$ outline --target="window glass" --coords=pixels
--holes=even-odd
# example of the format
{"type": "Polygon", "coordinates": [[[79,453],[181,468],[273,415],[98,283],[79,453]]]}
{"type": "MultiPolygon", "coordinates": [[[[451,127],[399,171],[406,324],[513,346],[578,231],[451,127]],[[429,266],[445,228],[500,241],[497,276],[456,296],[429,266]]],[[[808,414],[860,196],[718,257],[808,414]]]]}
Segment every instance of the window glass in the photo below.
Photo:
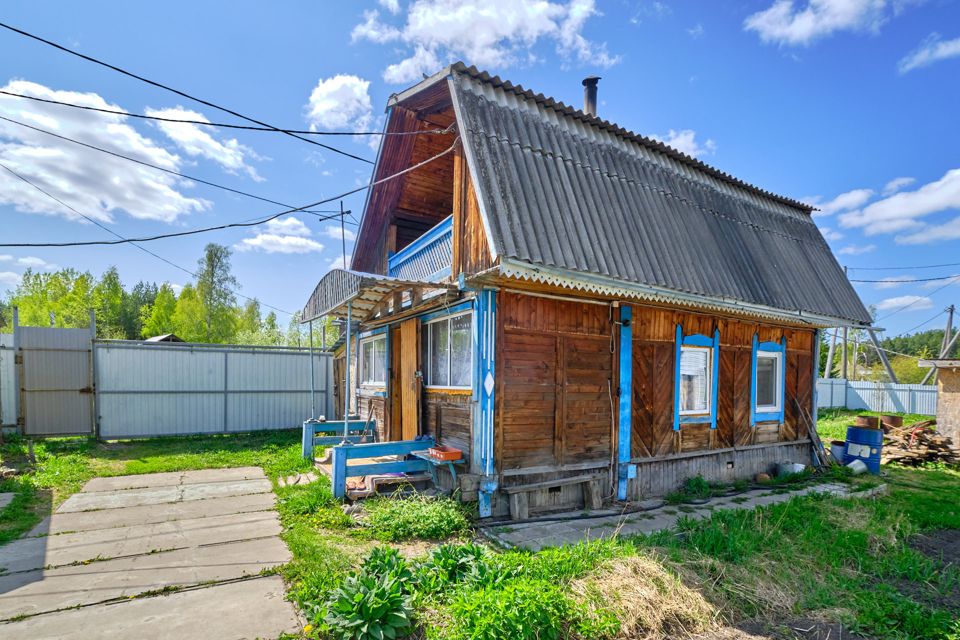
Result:
{"type": "Polygon", "coordinates": [[[360,380],[362,384],[385,384],[386,374],[386,343],[385,336],[378,336],[373,338],[362,341],[360,345],[360,380]]]}
{"type": "Polygon", "coordinates": [[[449,386],[449,321],[446,320],[430,324],[430,376],[428,384],[435,386],[449,386]]]}
{"type": "Polygon", "coordinates": [[[777,409],[779,404],[778,399],[779,358],[774,355],[768,355],[758,352],[756,363],[757,368],[756,375],[756,407],[777,409]]]}
{"type": "Polygon", "coordinates": [[[680,362],[680,412],[688,414],[703,414],[709,412],[710,358],[710,351],[704,348],[682,347],[680,362]]]}
{"type": "Polygon", "coordinates": [[[469,313],[450,319],[450,339],[451,345],[450,386],[466,387],[471,385],[472,360],[471,356],[472,348],[471,321],[472,317],[469,313]]]}
{"type": "Polygon", "coordinates": [[[385,338],[381,338],[374,341],[373,343],[375,351],[374,356],[374,379],[380,382],[385,382],[386,378],[386,342],[385,338]]]}

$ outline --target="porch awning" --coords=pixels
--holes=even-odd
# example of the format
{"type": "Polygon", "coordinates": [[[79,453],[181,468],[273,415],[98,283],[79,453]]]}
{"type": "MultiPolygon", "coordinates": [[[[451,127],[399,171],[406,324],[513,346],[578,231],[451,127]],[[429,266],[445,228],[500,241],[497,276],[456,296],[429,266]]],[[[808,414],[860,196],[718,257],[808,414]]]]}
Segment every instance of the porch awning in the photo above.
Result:
{"type": "Polygon", "coordinates": [[[413,296],[422,297],[426,292],[456,290],[456,285],[441,283],[399,279],[383,275],[339,269],[333,269],[323,277],[308,300],[302,312],[301,321],[305,322],[324,316],[347,317],[347,304],[351,302],[351,311],[353,319],[361,322],[374,316],[381,307],[396,300],[412,300],[413,296]]]}

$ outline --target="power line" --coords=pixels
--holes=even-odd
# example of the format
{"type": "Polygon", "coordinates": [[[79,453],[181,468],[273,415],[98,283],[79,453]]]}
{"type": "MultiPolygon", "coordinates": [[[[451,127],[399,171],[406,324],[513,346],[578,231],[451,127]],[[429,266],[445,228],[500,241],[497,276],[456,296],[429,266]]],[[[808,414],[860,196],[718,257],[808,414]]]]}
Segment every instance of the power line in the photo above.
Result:
{"type": "Polygon", "coordinates": [[[440,135],[450,133],[454,125],[445,129],[433,129],[417,131],[388,132],[384,131],[318,131],[231,124],[188,119],[169,118],[94,107],[1,90],[0,94],[51,104],[59,105],[84,110],[147,120],[174,123],[189,124],[242,130],[287,133],[303,135],[330,136],[398,136],[421,135],[440,135]]]}
{"type": "Polygon", "coordinates": [[[370,164],[375,164],[371,160],[364,158],[286,130],[282,130],[267,123],[242,114],[236,111],[209,101],[199,98],[156,81],[151,80],[122,68],[76,51],[54,42],[4,23],[0,22],[0,27],[4,28],[72,55],[112,70],[140,81],[165,90],[185,98],[221,111],[255,124],[342,155],[370,164]]]}
{"type": "Polygon", "coordinates": [[[903,266],[893,266],[871,267],[848,267],[849,270],[856,271],[898,270],[905,270],[926,269],[947,267],[960,266],[960,263],[945,263],[941,264],[925,265],[903,266]]]}
{"type": "MultiPolygon", "coordinates": [[[[111,234],[122,240],[128,240],[113,230],[81,212],[72,206],[50,193],[32,181],[0,162],[1,167],[19,179],[71,211],[111,234]]],[[[195,278],[200,278],[196,273],[169,260],[138,244],[131,242],[132,246],[195,278]]],[[[291,312],[281,309],[245,295],[235,290],[229,289],[236,295],[249,301],[254,301],[268,308],[293,317],[291,312]]]]}
{"type": "MultiPolygon", "coordinates": [[[[286,215],[338,200],[361,191],[366,190],[415,170],[452,152],[459,142],[459,135],[447,149],[431,157],[398,172],[345,192],[301,207],[291,208],[263,218],[250,221],[231,223],[166,234],[160,234],[152,236],[112,241],[96,241],[53,243],[2,243],[0,247],[8,248],[43,247],[63,247],[86,246],[115,245],[138,242],[146,242],[169,238],[180,237],[233,228],[241,228],[257,226],[286,215]]],[[[329,216],[333,218],[338,216],[329,216]]]]}
{"type": "MultiPolygon", "coordinates": [[[[911,307],[924,300],[928,300],[928,297],[922,297],[918,296],[916,299],[893,311],[877,318],[878,321],[889,317],[906,309],[911,307]]],[[[932,296],[932,295],[960,281],[960,276],[956,276],[942,286],[935,289],[928,294],[932,296]]]]}
{"type": "Polygon", "coordinates": [[[900,332],[899,336],[911,333],[916,330],[922,327],[943,315],[947,310],[943,310],[938,313],[932,317],[925,321],[907,330],[900,332]]]}
{"type": "Polygon", "coordinates": [[[866,283],[886,283],[895,284],[904,283],[927,282],[950,279],[960,277],[960,274],[927,278],[905,279],[850,279],[849,282],[866,283]]]}
{"type": "MultiPolygon", "coordinates": [[[[288,208],[292,206],[288,204],[260,196],[176,171],[107,149],[38,127],[0,115],[0,120],[6,121],[59,139],[63,140],[153,169],[239,195],[288,208]]],[[[308,213],[320,213],[312,211],[308,213]]]]}
{"type": "MultiPolygon", "coordinates": [[[[876,347],[876,345],[870,344],[869,347],[879,348],[880,350],[890,354],[903,356],[911,358],[918,360],[923,359],[918,356],[913,355],[891,350],[883,347],[876,347]]],[[[843,339],[835,332],[824,331],[824,335],[831,338],[835,337],[841,340],[843,339]]],[[[865,342],[860,344],[866,344],[865,342]]]]}

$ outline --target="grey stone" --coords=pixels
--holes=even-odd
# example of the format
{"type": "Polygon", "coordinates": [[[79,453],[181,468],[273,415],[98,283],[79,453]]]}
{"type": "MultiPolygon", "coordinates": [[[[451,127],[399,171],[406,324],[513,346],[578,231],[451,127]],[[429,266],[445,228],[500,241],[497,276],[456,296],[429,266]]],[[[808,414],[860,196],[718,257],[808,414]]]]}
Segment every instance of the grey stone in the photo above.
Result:
{"type": "Polygon", "coordinates": [[[220,482],[139,488],[98,492],[83,492],[75,494],[69,498],[57,509],[57,513],[64,513],[105,509],[113,509],[153,504],[157,504],[259,493],[266,493],[272,490],[272,484],[266,479],[249,479],[220,482]]]}
{"type": "Polygon", "coordinates": [[[8,493],[0,493],[0,512],[2,512],[5,507],[12,502],[15,495],[14,493],[8,493]]]}

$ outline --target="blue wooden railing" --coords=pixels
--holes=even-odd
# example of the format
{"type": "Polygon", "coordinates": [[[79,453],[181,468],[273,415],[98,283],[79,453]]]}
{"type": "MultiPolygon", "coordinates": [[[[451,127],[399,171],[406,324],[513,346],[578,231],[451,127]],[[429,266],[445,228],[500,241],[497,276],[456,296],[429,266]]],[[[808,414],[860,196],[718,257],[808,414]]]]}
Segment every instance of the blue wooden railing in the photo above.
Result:
{"type": "Polygon", "coordinates": [[[388,257],[388,276],[411,280],[438,280],[450,274],[452,243],[452,215],[448,217],[422,235],[400,251],[388,257]]]}
{"type": "MultiPolygon", "coordinates": [[[[302,440],[302,454],[305,459],[314,459],[314,447],[341,444],[344,440],[344,420],[322,422],[314,420],[308,420],[303,423],[302,440]]],[[[376,421],[371,419],[368,424],[367,420],[356,419],[347,421],[347,434],[346,441],[353,443],[359,443],[362,437],[366,434],[369,439],[376,440],[376,421]]]]}
{"type": "Polygon", "coordinates": [[[434,440],[428,436],[417,440],[362,444],[347,444],[332,447],[332,481],[334,497],[344,498],[346,494],[346,478],[391,473],[412,473],[429,471],[429,462],[421,459],[403,460],[402,457],[414,451],[426,449],[434,446],[434,440]],[[398,456],[397,461],[391,461],[348,465],[348,460],[384,456],[398,456]]]}

